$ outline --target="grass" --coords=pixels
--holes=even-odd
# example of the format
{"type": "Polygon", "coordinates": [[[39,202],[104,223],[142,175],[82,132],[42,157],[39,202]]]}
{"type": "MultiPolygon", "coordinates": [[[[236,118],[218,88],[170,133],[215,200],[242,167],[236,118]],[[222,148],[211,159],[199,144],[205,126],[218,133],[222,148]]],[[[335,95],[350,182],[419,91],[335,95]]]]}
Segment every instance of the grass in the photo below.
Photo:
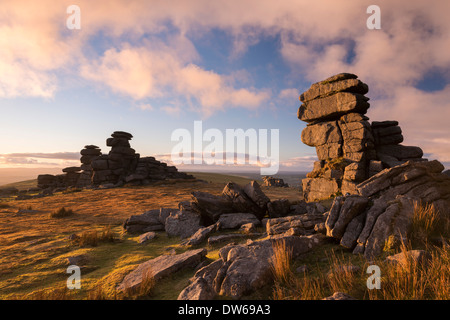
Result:
{"type": "Polygon", "coordinates": [[[63,218],[67,217],[72,216],[75,214],[73,210],[69,209],[66,209],[63,207],[54,212],[50,213],[50,218],[63,218]]]}
{"type": "MultiPolygon", "coordinates": [[[[426,263],[420,263],[412,259],[405,259],[403,264],[394,264],[385,260],[385,255],[371,262],[366,261],[362,256],[355,256],[345,250],[340,249],[328,244],[319,250],[304,257],[299,261],[288,260],[281,246],[274,247],[274,254],[277,268],[273,268],[274,272],[274,283],[272,287],[271,298],[277,300],[313,300],[322,299],[338,291],[346,293],[357,299],[370,300],[450,300],[450,246],[441,247],[431,246],[426,248],[432,258],[426,263]],[[370,264],[380,267],[381,274],[381,289],[368,289],[366,284],[368,278],[371,274],[366,273],[370,264]],[[299,263],[308,265],[308,270],[302,273],[291,272],[299,263]],[[348,266],[355,266],[360,268],[355,270],[348,266]]],[[[408,256],[406,252],[411,250],[411,245],[401,244],[398,253],[408,256]]]]}
{"type": "Polygon", "coordinates": [[[90,246],[94,247],[101,243],[110,242],[114,242],[116,238],[115,233],[112,231],[111,226],[105,226],[100,232],[100,233],[96,230],[90,230],[82,232],[81,236],[77,237],[73,240],[74,244],[75,244],[81,247],[85,247],[90,246]]]}
{"type": "MultiPolygon", "coordinates": [[[[4,201],[0,207],[0,299],[85,299],[98,300],[121,299],[176,299],[196,271],[187,269],[159,281],[156,286],[152,286],[150,277],[147,291],[128,297],[121,296],[115,289],[125,276],[141,263],[174,249],[178,254],[188,249],[179,245],[181,240],[169,237],[163,232],[145,246],[139,245],[137,235],[123,234],[121,225],[129,216],[162,207],[176,207],[179,201],[191,200],[191,191],[196,190],[220,194],[229,178],[214,174],[208,177],[213,183],[190,182],[99,190],[83,190],[79,192],[65,194],[59,193],[49,197],[19,201],[4,201]],[[68,256],[87,255],[89,260],[82,271],[82,288],[78,290],[64,290],[68,275],[66,271],[68,256]],[[59,211],[63,206],[77,213],[60,219],[51,218],[50,214],[59,211]],[[16,216],[18,208],[32,207],[36,212],[16,216]],[[66,238],[75,233],[85,240],[71,241],[66,238]]],[[[418,206],[412,234],[425,235],[426,240],[419,243],[430,252],[433,258],[426,269],[419,265],[402,269],[384,262],[385,253],[374,263],[380,266],[382,278],[382,289],[369,291],[366,286],[368,262],[339,246],[332,238],[325,244],[295,260],[281,243],[274,246],[273,272],[274,276],[273,286],[259,289],[252,297],[259,299],[321,299],[332,294],[335,290],[345,292],[359,299],[413,299],[423,297],[427,299],[449,299],[449,247],[438,248],[432,245],[430,239],[439,235],[448,236],[448,230],[441,217],[433,219],[434,213],[425,214],[426,206],[418,206]],[[352,265],[361,267],[360,272],[335,272],[343,265],[352,265]],[[300,265],[307,265],[308,271],[299,273],[295,271],[300,265]]],[[[262,188],[271,199],[288,198],[292,201],[301,199],[301,192],[292,188],[262,188]]],[[[208,259],[217,260],[220,246],[208,247],[208,259]]],[[[401,252],[402,248],[394,247],[389,253],[401,252]]],[[[207,175],[202,179],[209,181],[207,175]]]]}
{"type": "Polygon", "coordinates": [[[419,243],[425,244],[431,241],[433,237],[438,237],[449,238],[450,236],[449,229],[450,231],[450,217],[441,215],[432,204],[424,204],[419,202],[415,202],[411,229],[410,232],[411,238],[415,243],[419,243]]]}

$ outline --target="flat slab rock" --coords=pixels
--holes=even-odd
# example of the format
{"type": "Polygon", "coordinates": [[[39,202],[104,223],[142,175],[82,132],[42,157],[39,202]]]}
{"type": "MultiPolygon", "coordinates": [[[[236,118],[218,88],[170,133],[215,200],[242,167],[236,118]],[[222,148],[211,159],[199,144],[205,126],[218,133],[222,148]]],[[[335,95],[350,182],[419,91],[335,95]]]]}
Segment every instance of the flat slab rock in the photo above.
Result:
{"type": "Polygon", "coordinates": [[[138,289],[147,275],[151,275],[155,280],[159,280],[185,268],[193,268],[203,261],[206,257],[207,251],[206,249],[196,249],[187,251],[181,254],[171,255],[162,255],[147,261],[141,264],[124,278],[117,288],[118,291],[123,291],[127,289],[134,290],[138,289]]]}

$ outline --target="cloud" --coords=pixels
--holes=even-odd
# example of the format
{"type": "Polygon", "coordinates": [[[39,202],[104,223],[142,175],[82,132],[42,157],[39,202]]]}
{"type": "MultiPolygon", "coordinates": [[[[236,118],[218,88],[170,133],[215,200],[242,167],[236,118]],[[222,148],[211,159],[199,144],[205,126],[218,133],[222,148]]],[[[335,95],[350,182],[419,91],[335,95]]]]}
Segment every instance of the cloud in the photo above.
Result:
{"type": "Polygon", "coordinates": [[[223,76],[211,70],[206,70],[195,64],[188,63],[174,52],[173,48],[169,47],[164,43],[156,44],[152,43],[147,46],[134,47],[126,43],[119,49],[110,49],[99,59],[84,65],[81,69],[81,74],[87,79],[103,84],[118,93],[130,96],[138,100],[142,99],[168,97],[173,96],[187,101],[194,111],[200,112],[205,116],[209,116],[219,110],[232,107],[240,107],[254,109],[261,105],[263,101],[269,99],[270,95],[267,91],[250,88],[235,88],[232,84],[235,80],[232,75],[223,76]]]}
{"type": "Polygon", "coordinates": [[[294,157],[280,162],[280,169],[283,170],[291,170],[307,172],[312,170],[314,161],[317,161],[317,156],[315,155],[306,155],[304,156],[294,157]]]}
{"type": "Polygon", "coordinates": [[[58,166],[63,167],[80,165],[79,158],[80,160],[80,154],[77,152],[57,152],[55,153],[20,153],[0,154],[0,168],[2,165],[6,165],[9,167],[13,166],[40,167],[53,167],[58,166]],[[48,160],[50,159],[55,161],[42,161],[42,159],[48,160]]]}
{"type": "Polygon", "coordinates": [[[278,98],[293,101],[298,100],[300,95],[298,89],[292,88],[287,88],[289,89],[285,89],[281,90],[279,94],[278,93],[278,98]]]}
{"type": "Polygon", "coordinates": [[[241,58],[249,48],[266,36],[279,36],[279,54],[289,65],[296,81],[307,83],[318,81],[338,72],[354,72],[370,87],[371,108],[368,114],[378,119],[396,118],[400,121],[408,142],[415,143],[437,158],[448,159],[448,146],[442,137],[450,137],[450,126],[443,122],[449,111],[448,88],[430,93],[414,88],[428,73],[439,70],[447,83],[450,78],[450,56],[448,52],[448,39],[450,32],[450,1],[437,1],[432,4],[420,0],[376,1],[381,10],[382,30],[367,30],[366,25],[368,1],[340,1],[328,0],[312,2],[305,0],[280,1],[266,0],[232,1],[180,0],[168,1],[110,0],[107,6],[98,1],[77,0],[81,9],[82,26],[80,31],[68,31],[64,25],[68,3],[43,0],[38,2],[19,0],[4,0],[0,8],[1,25],[0,33],[0,99],[22,96],[53,98],[65,77],[79,76],[113,92],[139,101],[164,98],[175,106],[184,105],[186,110],[200,113],[205,116],[232,108],[244,108],[254,110],[272,99],[287,97],[294,91],[281,91],[278,97],[272,96],[270,90],[252,87],[249,80],[245,86],[232,72],[224,74],[206,67],[194,44],[212,35],[212,30],[221,30],[231,36],[233,46],[229,53],[231,62],[241,58]],[[94,39],[101,34],[105,40],[105,47],[96,47],[94,39]]]}
{"type": "Polygon", "coordinates": [[[4,154],[0,154],[0,157],[15,158],[37,158],[52,159],[73,160],[77,160],[81,157],[79,152],[57,152],[55,153],[16,153],[4,154]]]}

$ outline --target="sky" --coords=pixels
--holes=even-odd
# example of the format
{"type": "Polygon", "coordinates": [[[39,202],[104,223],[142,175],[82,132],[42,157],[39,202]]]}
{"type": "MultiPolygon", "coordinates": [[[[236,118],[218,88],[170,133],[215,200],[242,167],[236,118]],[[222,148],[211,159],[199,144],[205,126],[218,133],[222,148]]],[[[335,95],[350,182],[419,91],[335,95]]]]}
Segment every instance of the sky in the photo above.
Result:
{"type": "MultiPolygon", "coordinates": [[[[338,1],[274,0],[219,1],[197,0],[149,1],[1,0],[0,8],[0,168],[17,167],[63,167],[79,164],[79,152],[85,145],[96,144],[107,154],[106,140],[112,132],[120,130],[132,133],[131,145],[142,156],[154,156],[159,160],[171,162],[170,154],[178,142],[170,139],[176,129],[185,129],[194,134],[194,121],[202,121],[203,130],[217,129],[225,135],[226,129],[279,130],[279,170],[311,171],[316,150],[303,144],[299,137],[306,124],[296,118],[300,94],[316,82],[341,72],[356,73],[369,87],[370,108],[367,114],[371,121],[398,120],[405,138],[403,145],[421,146],[427,159],[437,159],[450,168],[450,18],[450,2],[438,0],[423,1],[415,0],[381,1],[346,0],[338,1]],[[381,29],[367,29],[367,7],[377,4],[381,11],[381,29]],[[72,13],[66,9],[75,3],[80,9],[80,29],[69,29],[66,24],[72,13]]],[[[192,167],[180,165],[180,169],[210,170],[213,166],[199,164],[192,167]]],[[[258,166],[222,166],[214,166],[230,170],[254,168],[258,166]]]]}

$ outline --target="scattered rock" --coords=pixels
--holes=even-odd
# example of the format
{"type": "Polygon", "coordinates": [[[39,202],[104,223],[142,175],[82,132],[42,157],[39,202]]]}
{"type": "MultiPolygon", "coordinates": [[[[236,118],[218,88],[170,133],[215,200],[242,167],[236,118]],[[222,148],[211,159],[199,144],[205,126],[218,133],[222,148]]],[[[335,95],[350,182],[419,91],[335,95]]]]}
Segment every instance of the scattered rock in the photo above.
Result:
{"type": "Polygon", "coordinates": [[[258,226],[254,223],[248,223],[241,225],[241,226],[239,230],[247,234],[256,232],[256,227],[258,226]]]}
{"type": "Polygon", "coordinates": [[[424,250],[411,250],[403,252],[393,255],[386,257],[386,262],[399,265],[403,267],[411,264],[417,266],[421,265],[422,266],[427,266],[430,261],[431,261],[432,257],[430,253],[424,250]]]}
{"type": "Polygon", "coordinates": [[[248,237],[249,235],[238,233],[234,233],[232,234],[226,234],[214,236],[208,238],[208,245],[215,245],[221,243],[228,242],[232,241],[237,240],[248,237]]]}
{"type": "Polygon", "coordinates": [[[123,223],[123,227],[126,232],[132,234],[140,234],[151,231],[158,231],[165,230],[165,226],[160,219],[160,209],[151,210],[147,211],[142,214],[138,215],[133,215],[129,218],[123,223]]]}
{"type": "Polygon", "coordinates": [[[236,229],[241,227],[242,225],[250,223],[253,224],[260,224],[260,221],[254,214],[250,213],[230,213],[226,214],[222,214],[219,218],[218,223],[220,229],[236,229]]]}
{"type": "Polygon", "coordinates": [[[268,219],[266,226],[267,234],[272,235],[283,234],[289,231],[291,235],[303,235],[312,234],[314,230],[315,225],[319,223],[323,223],[325,221],[325,217],[320,214],[315,215],[303,214],[305,215],[290,216],[278,218],[268,219]]]}
{"type": "Polygon", "coordinates": [[[204,227],[197,230],[190,238],[186,240],[183,244],[184,245],[191,246],[198,245],[204,241],[211,233],[217,231],[219,225],[215,224],[207,227],[204,227]]]}
{"type": "Polygon", "coordinates": [[[138,242],[142,244],[144,244],[153,239],[157,236],[155,232],[147,232],[139,236],[139,238],[138,242]]]}
{"type": "Polygon", "coordinates": [[[70,265],[83,266],[88,260],[88,259],[87,255],[81,254],[79,255],[78,255],[67,257],[67,264],[70,265]]]}
{"type": "Polygon", "coordinates": [[[209,283],[203,278],[197,277],[194,281],[179,294],[177,300],[213,300],[216,295],[216,293],[209,283]]]}

